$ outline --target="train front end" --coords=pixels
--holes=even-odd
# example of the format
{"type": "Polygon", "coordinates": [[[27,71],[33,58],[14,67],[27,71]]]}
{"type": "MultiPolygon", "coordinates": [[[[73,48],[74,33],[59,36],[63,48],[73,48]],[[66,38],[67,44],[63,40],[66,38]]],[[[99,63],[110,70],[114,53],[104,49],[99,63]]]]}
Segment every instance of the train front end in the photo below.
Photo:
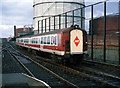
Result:
{"type": "MultiPolygon", "coordinates": [[[[74,25],[76,26],[73,26],[71,30],[69,31],[69,47],[66,48],[68,49],[64,50],[66,51],[66,56],[70,57],[69,58],[69,61],[72,63],[77,63],[78,61],[78,63],[82,60],[84,55],[87,54],[88,54],[87,47],[87,34],[85,30],[81,29],[80,29],[78,25],[74,25]]],[[[68,46],[68,42],[67,41],[65,45],[67,45],[68,46]]]]}
{"type": "Polygon", "coordinates": [[[75,30],[70,31],[70,53],[71,55],[78,54],[83,54],[83,34],[82,30],[77,29],[73,29],[75,30]]]}

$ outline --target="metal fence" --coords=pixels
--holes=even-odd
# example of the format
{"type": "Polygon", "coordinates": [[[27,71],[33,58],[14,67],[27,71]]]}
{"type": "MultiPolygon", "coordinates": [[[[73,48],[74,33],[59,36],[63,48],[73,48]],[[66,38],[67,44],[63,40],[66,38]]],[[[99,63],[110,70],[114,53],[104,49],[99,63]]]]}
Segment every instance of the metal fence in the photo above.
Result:
{"type": "Polygon", "coordinates": [[[108,1],[106,2],[102,2],[92,5],[91,5],[86,8],[91,10],[90,12],[90,16],[91,14],[90,18],[86,18],[89,20],[89,29],[88,33],[89,31],[88,40],[88,46],[89,58],[86,59],[92,59],[90,60],[104,62],[114,64],[120,64],[120,46],[119,42],[120,43],[119,39],[120,35],[119,20],[119,16],[118,11],[115,11],[113,10],[117,8],[118,10],[119,4],[118,2],[112,2],[108,1]],[[102,14],[99,13],[99,15],[95,17],[95,13],[97,13],[97,10],[94,9],[98,9],[99,8],[98,7],[102,9],[100,9],[102,14]],[[111,9],[112,9],[113,9],[112,11],[111,9]]]}
{"type": "Polygon", "coordinates": [[[86,30],[88,34],[88,52],[89,56],[84,59],[90,59],[94,61],[98,61],[115,64],[120,64],[120,16],[119,0],[116,2],[112,2],[108,1],[96,3],[91,5],[85,6],[81,8],[66,12],[66,13],[61,14],[53,16],[50,17],[42,20],[38,21],[38,32],[40,32],[40,33],[52,31],[69,27],[72,25],[77,24],[82,28],[86,30]]]}
{"type": "Polygon", "coordinates": [[[41,20],[38,21],[38,33],[48,32],[51,31],[65,28],[70,27],[72,25],[76,24],[80,25],[81,28],[86,28],[83,26],[85,26],[84,22],[85,23],[84,11],[84,7],[83,7],[81,8],[80,8],[70,11],[57,15],[52,16],[48,18],[41,20]]]}

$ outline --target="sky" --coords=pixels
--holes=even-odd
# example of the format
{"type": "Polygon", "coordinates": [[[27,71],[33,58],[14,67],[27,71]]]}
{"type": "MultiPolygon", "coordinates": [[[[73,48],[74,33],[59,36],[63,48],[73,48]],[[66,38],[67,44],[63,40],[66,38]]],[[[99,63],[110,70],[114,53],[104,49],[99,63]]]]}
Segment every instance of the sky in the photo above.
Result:
{"type": "MultiPolygon", "coordinates": [[[[33,23],[33,0],[0,0],[0,38],[5,38],[11,36],[13,36],[14,33],[13,30],[14,25],[17,25],[17,28],[23,27],[24,25],[28,25],[33,23]]],[[[104,12],[103,14],[103,3],[102,5],[96,6],[94,8],[95,12],[94,10],[94,17],[96,17],[103,16],[104,12]]],[[[118,10],[116,6],[118,4],[114,4],[108,3],[109,4],[107,8],[109,8],[107,14],[111,14],[117,12],[118,10]]],[[[94,0],[86,0],[85,3],[87,5],[102,1],[104,0],[98,0],[100,1],[94,0]],[[90,2],[91,1],[93,2],[90,2]]],[[[86,11],[86,15],[87,19],[91,18],[90,17],[90,8],[86,8],[85,11],[86,11]]],[[[86,21],[86,29],[88,28],[88,24],[89,20],[87,20],[86,21]]],[[[117,1],[119,0],[115,0],[117,1]]]]}
{"type": "Polygon", "coordinates": [[[24,26],[22,25],[27,25],[32,24],[33,18],[33,0],[0,0],[0,13],[3,13],[1,14],[0,15],[0,38],[2,37],[6,37],[13,36],[13,29],[14,25],[17,25],[17,28],[22,27],[24,26]]]}

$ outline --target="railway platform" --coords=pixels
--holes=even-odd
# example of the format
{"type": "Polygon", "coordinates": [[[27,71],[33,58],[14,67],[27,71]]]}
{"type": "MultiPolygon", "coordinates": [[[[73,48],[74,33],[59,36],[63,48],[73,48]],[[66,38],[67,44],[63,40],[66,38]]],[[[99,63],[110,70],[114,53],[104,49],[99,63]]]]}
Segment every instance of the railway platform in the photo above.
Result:
{"type": "Polygon", "coordinates": [[[2,77],[3,78],[2,83],[2,88],[21,88],[19,87],[24,88],[34,88],[32,87],[41,88],[51,88],[49,85],[42,81],[37,79],[37,78],[32,77],[27,75],[23,73],[12,73],[8,74],[3,74],[2,77]]]}

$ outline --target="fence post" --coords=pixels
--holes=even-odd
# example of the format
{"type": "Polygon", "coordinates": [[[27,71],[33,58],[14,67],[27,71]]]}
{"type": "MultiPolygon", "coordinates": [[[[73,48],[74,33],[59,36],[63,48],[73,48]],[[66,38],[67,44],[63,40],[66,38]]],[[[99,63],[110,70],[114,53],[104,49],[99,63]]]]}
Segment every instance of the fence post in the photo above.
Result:
{"type": "Polygon", "coordinates": [[[106,0],[104,3],[104,62],[106,62],[106,0]]]}
{"type": "Polygon", "coordinates": [[[82,27],[83,22],[82,20],[83,16],[82,13],[83,9],[82,11],[83,8],[81,8],[81,29],[82,27]]]}
{"type": "Polygon", "coordinates": [[[72,25],[74,25],[74,11],[73,9],[72,13],[73,17],[72,15],[73,18],[72,21],[72,25]]]}
{"type": "Polygon", "coordinates": [[[50,16],[49,18],[49,33],[50,31],[50,16]]]}
{"type": "Polygon", "coordinates": [[[38,35],[39,33],[39,20],[38,22],[38,35]]]}
{"type": "Polygon", "coordinates": [[[119,12],[118,23],[119,27],[118,25],[118,31],[119,33],[118,32],[119,42],[119,52],[118,50],[119,54],[119,66],[120,64],[120,0],[119,3],[119,12]]]}
{"type": "Polygon", "coordinates": [[[59,29],[61,29],[61,15],[59,15],[59,29]]]}
{"type": "Polygon", "coordinates": [[[91,7],[91,58],[93,62],[93,4],[91,7]]]}
{"type": "Polygon", "coordinates": [[[46,18],[45,20],[45,33],[46,31],[46,18]]]}
{"type": "Polygon", "coordinates": [[[54,31],[55,29],[55,15],[54,17],[54,31]]]}
{"type": "Polygon", "coordinates": [[[67,13],[65,13],[65,28],[67,28],[67,13]]]}
{"type": "Polygon", "coordinates": [[[43,33],[43,19],[41,22],[41,33],[43,33]]]}

